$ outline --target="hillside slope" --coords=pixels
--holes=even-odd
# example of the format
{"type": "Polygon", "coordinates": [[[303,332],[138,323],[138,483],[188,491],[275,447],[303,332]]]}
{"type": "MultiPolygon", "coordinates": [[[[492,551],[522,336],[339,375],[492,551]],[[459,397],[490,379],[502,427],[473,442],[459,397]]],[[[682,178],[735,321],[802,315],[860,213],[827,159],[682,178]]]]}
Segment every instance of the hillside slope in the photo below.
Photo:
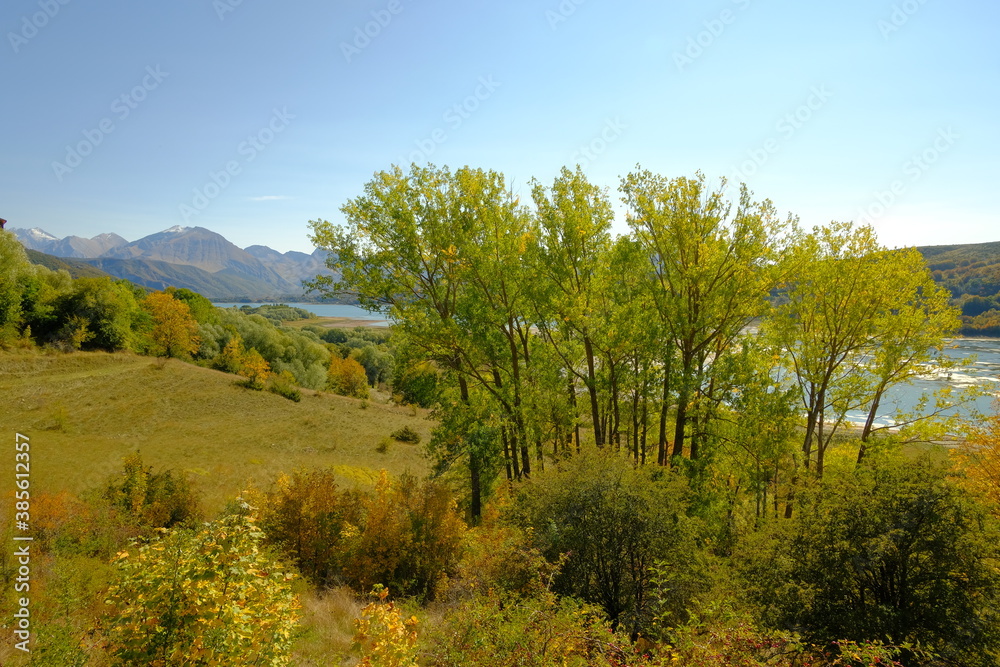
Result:
{"type": "Polygon", "coordinates": [[[269,298],[278,300],[286,297],[287,293],[278,289],[271,285],[249,277],[231,274],[226,271],[211,273],[194,266],[173,264],[164,261],[137,259],[97,258],[93,259],[76,260],[95,267],[112,275],[155,290],[162,290],[169,286],[184,287],[199,293],[210,299],[235,301],[254,298],[269,298]]]}
{"type": "Polygon", "coordinates": [[[966,295],[986,297],[996,297],[1000,291],[1000,241],[990,243],[918,247],[932,272],[936,281],[947,287],[956,298],[966,295]]]}
{"type": "Polygon", "coordinates": [[[130,354],[78,353],[59,355],[0,353],[0,422],[31,438],[31,482],[33,492],[68,490],[76,494],[99,485],[120,468],[122,457],[138,449],[149,466],[187,471],[197,489],[204,493],[206,508],[217,510],[249,484],[265,486],[279,473],[305,467],[332,466],[345,485],[371,482],[381,467],[396,475],[408,471],[421,476],[428,471],[421,447],[394,442],[384,455],[374,449],[379,442],[401,427],[410,425],[426,443],[433,423],[407,409],[304,390],[300,404],[275,395],[236,387],[235,376],[172,360],[160,368],[155,360],[130,354]]]}
{"type": "Polygon", "coordinates": [[[74,278],[95,277],[109,277],[109,274],[94,266],[78,259],[64,258],[55,256],[32,249],[26,249],[28,259],[34,264],[44,266],[54,271],[65,270],[74,278]]]}

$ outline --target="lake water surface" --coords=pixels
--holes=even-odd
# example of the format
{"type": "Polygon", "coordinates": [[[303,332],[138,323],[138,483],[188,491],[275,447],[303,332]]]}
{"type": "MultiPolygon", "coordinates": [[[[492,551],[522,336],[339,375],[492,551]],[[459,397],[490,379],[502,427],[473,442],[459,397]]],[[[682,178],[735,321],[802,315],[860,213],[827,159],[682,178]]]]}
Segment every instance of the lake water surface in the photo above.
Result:
{"type": "MultiPolygon", "coordinates": [[[[950,341],[950,348],[943,353],[953,359],[968,361],[975,358],[968,367],[956,372],[948,372],[933,368],[928,368],[928,373],[917,378],[911,384],[896,387],[889,392],[882,403],[878,421],[879,425],[889,425],[893,423],[891,418],[898,408],[908,412],[917,406],[921,396],[932,393],[944,387],[951,387],[954,392],[972,386],[978,386],[988,391],[988,395],[980,397],[968,408],[959,410],[959,414],[968,414],[970,407],[987,414],[994,411],[993,403],[996,399],[1000,377],[1000,338],[963,338],[950,341]]],[[[848,413],[848,420],[863,423],[867,414],[857,413],[848,413]]]]}

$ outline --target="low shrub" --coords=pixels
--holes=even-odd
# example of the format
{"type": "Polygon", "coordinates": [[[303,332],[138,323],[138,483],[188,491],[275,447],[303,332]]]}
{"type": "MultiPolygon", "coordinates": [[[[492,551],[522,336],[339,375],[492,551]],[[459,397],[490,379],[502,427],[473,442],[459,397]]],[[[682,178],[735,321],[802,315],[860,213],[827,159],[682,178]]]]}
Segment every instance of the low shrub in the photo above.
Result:
{"type": "Polygon", "coordinates": [[[284,370],[279,374],[270,376],[267,388],[270,392],[286,398],[295,402],[300,402],[302,397],[301,391],[295,385],[295,378],[290,371],[284,370]]]}
{"type": "Polygon", "coordinates": [[[419,434],[409,426],[405,426],[391,433],[391,437],[400,442],[413,444],[417,444],[420,442],[421,438],[419,434]]]}
{"type": "Polygon", "coordinates": [[[140,454],[137,452],[124,458],[122,472],[106,484],[102,497],[110,502],[111,506],[128,516],[141,528],[168,528],[200,518],[201,514],[199,500],[186,478],[170,470],[154,473],[151,466],[144,465],[140,454]]]}

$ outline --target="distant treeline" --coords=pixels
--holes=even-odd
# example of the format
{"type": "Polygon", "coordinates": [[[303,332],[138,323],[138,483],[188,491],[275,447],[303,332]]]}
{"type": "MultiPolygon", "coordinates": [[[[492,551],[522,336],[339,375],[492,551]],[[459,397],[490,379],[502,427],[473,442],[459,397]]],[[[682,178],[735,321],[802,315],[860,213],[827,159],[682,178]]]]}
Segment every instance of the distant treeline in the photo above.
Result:
{"type": "Polygon", "coordinates": [[[961,309],[961,334],[969,336],[1000,336],[1000,243],[985,243],[953,246],[938,246],[918,248],[924,256],[935,281],[951,292],[954,305],[961,309]]]}

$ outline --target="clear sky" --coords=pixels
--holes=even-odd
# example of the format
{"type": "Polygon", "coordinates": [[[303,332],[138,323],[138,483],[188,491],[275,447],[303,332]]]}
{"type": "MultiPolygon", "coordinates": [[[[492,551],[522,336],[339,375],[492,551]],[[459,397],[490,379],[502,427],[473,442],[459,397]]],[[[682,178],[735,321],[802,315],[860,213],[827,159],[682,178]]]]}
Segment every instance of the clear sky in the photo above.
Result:
{"type": "Polygon", "coordinates": [[[1,11],[0,75],[4,91],[0,127],[0,215],[17,227],[40,227],[59,237],[115,232],[131,240],[177,225],[208,227],[242,246],[265,244],[281,251],[308,250],[309,219],[342,220],[339,209],[378,171],[409,161],[496,169],[526,196],[532,176],[549,183],[562,165],[582,164],[591,181],[609,187],[617,203],[619,178],[637,165],[673,177],[696,172],[742,182],[809,226],[842,219],[871,222],[887,246],[1000,241],[996,199],[1000,148],[1000,4],[993,0],[715,0],[709,1],[565,0],[382,0],[359,2],[232,0],[125,1],[7,0],[1,11]]]}

